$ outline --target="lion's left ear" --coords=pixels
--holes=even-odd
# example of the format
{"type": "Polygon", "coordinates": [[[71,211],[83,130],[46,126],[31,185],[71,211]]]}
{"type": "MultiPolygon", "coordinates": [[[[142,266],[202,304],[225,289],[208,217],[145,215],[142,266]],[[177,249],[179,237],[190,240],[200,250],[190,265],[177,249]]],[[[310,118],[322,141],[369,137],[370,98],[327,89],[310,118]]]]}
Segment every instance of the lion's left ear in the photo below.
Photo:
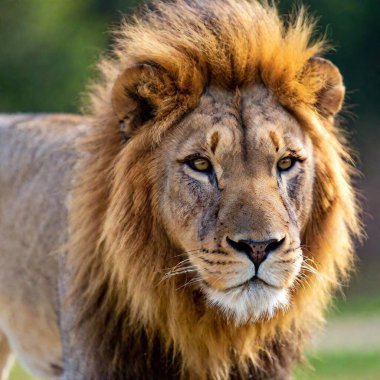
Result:
{"type": "Polygon", "coordinates": [[[343,78],[339,70],[331,61],[318,57],[314,57],[309,60],[309,70],[319,79],[322,84],[321,88],[317,94],[317,102],[316,106],[321,114],[326,117],[334,117],[341,109],[343,104],[345,93],[345,88],[343,82],[343,78]]]}
{"type": "Polygon", "coordinates": [[[170,98],[174,98],[176,91],[176,87],[174,82],[165,70],[157,66],[149,64],[138,64],[125,69],[123,73],[119,75],[114,84],[112,91],[112,106],[122,128],[123,135],[129,137],[142,125],[163,113],[168,106],[170,98]]]}

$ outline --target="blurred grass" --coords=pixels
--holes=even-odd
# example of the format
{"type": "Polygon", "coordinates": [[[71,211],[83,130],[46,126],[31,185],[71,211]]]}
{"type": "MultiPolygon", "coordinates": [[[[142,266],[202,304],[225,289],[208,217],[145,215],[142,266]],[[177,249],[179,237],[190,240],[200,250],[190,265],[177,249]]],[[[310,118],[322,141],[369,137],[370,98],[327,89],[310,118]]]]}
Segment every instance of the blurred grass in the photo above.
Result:
{"type": "Polygon", "coordinates": [[[309,356],[309,360],[310,364],[309,368],[299,367],[296,371],[296,380],[375,380],[380,379],[380,352],[372,352],[368,353],[358,352],[327,352],[325,353],[313,354],[309,356]]]}
{"type": "Polygon", "coordinates": [[[333,318],[339,318],[349,316],[362,317],[366,317],[372,315],[380,315],[380,295],[374,296],[367,296],[351,296],[348,298],[337,298],[334,303],[334,305],[331,309],[328,315],[328,319],[333,318]]]}
{"type": "Polygon", "coordinates": [[[35,380],[35,378],[30,375],[17,363],[16,364],[13,368],[10,375],[10,379],[8,380],[35,380]]]}

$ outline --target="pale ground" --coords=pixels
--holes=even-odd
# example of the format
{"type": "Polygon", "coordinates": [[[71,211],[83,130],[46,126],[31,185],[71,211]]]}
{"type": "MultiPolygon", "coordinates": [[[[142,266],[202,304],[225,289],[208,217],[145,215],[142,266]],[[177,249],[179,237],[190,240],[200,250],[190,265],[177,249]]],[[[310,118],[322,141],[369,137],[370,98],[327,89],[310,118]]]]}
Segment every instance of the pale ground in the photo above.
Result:
{"type": "Polygon", "coordinates": [[[380,315],[374,315],[370,316],[347,316],[337,319],[333,319],[328,322],[325,330],[321,333],[312,346],[312,350],[325,351],[337,350],[354,351],[380,351],[380,315]]]}

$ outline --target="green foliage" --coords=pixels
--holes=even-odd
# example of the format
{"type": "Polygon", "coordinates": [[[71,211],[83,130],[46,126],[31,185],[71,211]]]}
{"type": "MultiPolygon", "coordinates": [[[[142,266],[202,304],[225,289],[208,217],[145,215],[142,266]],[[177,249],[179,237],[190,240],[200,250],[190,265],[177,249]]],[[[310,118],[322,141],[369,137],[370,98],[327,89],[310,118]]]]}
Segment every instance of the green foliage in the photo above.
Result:
{"type": "MultiPolygon", "coordinates": [[[[111,44],[110,28],[119,22],[123,13],[130,13],[133,7],[142,2],[138,0],[1,0],[0,5],[0,31],[1,43],[0,66],[0,112],[79,112],[80,96],[85,89],[85,85],[94,74],[94,66],[99,56],[111,44]]],[[[337,48],[337,53],[332,56],[343,72],[350,95],[350,103],[360,105],[352,110],[359,115],[375,114],[376,93],[380,85],[379,67],[380,57],[380,50],[376,48],[379,34],[379,8],[374,0],[304,0],[312,14],[320,16],[320,28],[322,32],[327,28],[327,33],[337,48]]],[[[286,13],[292,8],[293,0],[280,1],[281,10],[286,13]]]]}
{"type": "Polygon", "coordinates": [[[343,298],[341,297],[336,299],[332,308],[331,309],[328,317],[335,319],[348,316],[353,317],[366,317],[376,315],[380,315],[380,295],[374,296],[366,296],[363,295],[359,296],[351,296],[347,298],[343,298]]]}
{"type": "Polygon", "coordinates": [[[0,7],[0,25],[1,47],[2,52],[0,56],[0,111],[5,112],[14,112],[21,111],[26,112],[47,111],[51,112],[74,111],[78,110],[79,97],[101,50],[106,44],[107,38],[105,21],[102,15],[92,11],[91,2],[74,0],[56,0],[52,1],[40,0],[17,1],[9,0],[2,0],[0,7]]]}
{"type": "Polygon", "coordinates": [[[300,367],[296,370],[296,380],[374,380],[380,378],[380,352],[331,352],[329,353],[324,353],[311,355],[309,359],[310,366],[300,367]]]}
{"type": "MultiPolygon", "coordinates": [[[[303,3],[312,14],[318,18],[319,31],[326,32],[327,37],[331,42],[334,49],[327,57],[337,64],[344,77],[347,90],[347,102],[349,106],[349,110],[359,117],[365,117],[369,119],[377,113],[378,96],[377,95],[380,84],[380,51],[377,47],[380,33],[380,25],[378,21],[380,17],[380,8],[376,0],[308,0],[298,1],[286,0],[280,2],[284,11],[289,10],[292,3],[298,4],[303,3]]],[[[363,127],[375,128],[375,124],[369,123],[363,127]]]]}

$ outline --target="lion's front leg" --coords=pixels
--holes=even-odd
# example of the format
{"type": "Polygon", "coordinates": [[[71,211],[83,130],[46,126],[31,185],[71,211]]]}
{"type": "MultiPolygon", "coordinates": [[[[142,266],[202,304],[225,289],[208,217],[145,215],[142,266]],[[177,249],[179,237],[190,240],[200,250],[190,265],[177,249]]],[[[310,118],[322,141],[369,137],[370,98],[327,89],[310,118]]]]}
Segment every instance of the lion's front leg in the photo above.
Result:
{"type": "Polygon", "coordinates": [[[4,334],[0,333],[0,380],[8,380],[9,375],[11,368],[13,364],[13,356],[10,349],[7,339],[4,334]]]}
{"type": "Polygon", "coordinates": [[[60,259],[59,288],[60,327],[63,352],[64,363],[63,380],[93,380],[91,376],[91,372],[89,368],[87,368],[86,361],[83,353],[79,347],[79,340],[72,335],[74,315],[75,311],[73,306],[66,301],[69,285],[69,279],[70,277],[65,264],[66,258],[63,254],[60,259]]]}

